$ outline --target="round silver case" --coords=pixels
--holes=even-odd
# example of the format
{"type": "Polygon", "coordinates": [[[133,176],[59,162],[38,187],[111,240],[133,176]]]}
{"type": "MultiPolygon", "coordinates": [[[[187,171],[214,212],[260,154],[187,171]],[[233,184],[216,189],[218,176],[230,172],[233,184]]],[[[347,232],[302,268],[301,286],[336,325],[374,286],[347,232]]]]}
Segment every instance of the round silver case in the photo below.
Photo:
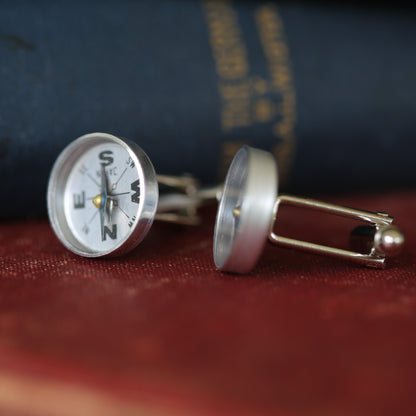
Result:
{"type": "Polygon", "coordinates": [[[272,222],[274,205],[277,197],[278,180],[277,165],[272,153],[245,146],[237,152],[232,162],[227,175],[217,214],[214,235],[214,261],[219,270],[240,273],[248,273],[254,266],[259,258],[270,231],[270,226],[272,222]]]}
{"type": "MultiPolygon", "coordinates": [[[[146,154],[137,144],[106,133],[93,133],[82,136],[71,143],[61,152],[52,169],[49,180],[47,194],[48,215],[54,232],[61,242],[71,251],[81,256],[88,257],[100,257],[121,255],[128,252],[137,246],[147,234],[152,224],[156,212],[158,201],[158,187],[156,175],[153,165],[146,154]],[[100,166],[109,162],[109,152],[102,151],[95,157],[94,152],[108,147],[121,155],[118,162],[114,156],[112,169],[125,179],[135,178],[136,190],[130,182],[124,184],[125,188],[115,196],[108,194],[108,198],[112,198],[114,216],[123,222],[123,232],[116,238],[110,233],[104,235],[106,242],[90,244],[91,239],[96,237],[100,240],[100,224],[99,219],[100,209],[91,206],[91,200],[95,193],[95,187],[100,197],[99,180],[97,170],[100,166]],[[85,184],[94,188],[91,195],[85,195],[88,191],[79,191],[77,207],[75,195],[72,203],[73,190],[70,189],[72,176],[76,178],[74,183],[85,184]],[[89,165],[87,157],[85,164],[80,162],[90,154],[94,164],[94,169],[89,165]],[[132,206],[121,208],[121,202],[122,196],[132,206]],[[85,215],[80,207],[89,209],[89,213],[85,210],[85,215]],[[86,177],[81,179],[76,176],[82,174],[86,177]],[[71,217],[73,213],[77,215],[74,221],[71,217]],[[89,231],[84,238],[86,227],[89,231]],[[97,162],[97,157],[102,157],[97,162]]],[[[123,182],[121,177],[107,185],[112,189],[123,182]]],[[[111,230],[109,225],[109,231],[114,231],[114,223],[111,230]]]]}

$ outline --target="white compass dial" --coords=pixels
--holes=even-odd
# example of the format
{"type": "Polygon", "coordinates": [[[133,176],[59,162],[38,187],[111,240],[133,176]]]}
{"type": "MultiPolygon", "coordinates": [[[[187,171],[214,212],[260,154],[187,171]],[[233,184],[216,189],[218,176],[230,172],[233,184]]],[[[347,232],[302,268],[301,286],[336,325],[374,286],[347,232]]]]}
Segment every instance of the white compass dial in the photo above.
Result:
{"type": "Polygon", "coordinates": [[[69,249],[78,254],[89,257],[96,257],[124,253],[132,249],[143,239],[151,225],[156,210],[158,195],[156,177],[153,167],[145,153],[134,143],[127,142],[117,137],[102,133],[96,133],[83,136],[72,143],[62,152],[55,164],[50,177],[48,192],[48,209],[51,223],[57,236],[69,249]]]}

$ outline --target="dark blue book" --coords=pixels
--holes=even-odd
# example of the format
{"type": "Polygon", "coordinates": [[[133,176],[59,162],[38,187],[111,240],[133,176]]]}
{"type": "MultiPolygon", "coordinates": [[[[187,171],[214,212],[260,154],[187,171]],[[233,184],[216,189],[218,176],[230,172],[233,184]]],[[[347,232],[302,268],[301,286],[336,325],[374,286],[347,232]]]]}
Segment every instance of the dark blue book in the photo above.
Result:
{"type": "Polygon", "coordinates": [[[21,1],[0,2],[0,174],[3,179],[0,217],[44,213],[47,181],[53,162],[64,146],[81,135],[96,131],[112,133],[135,141],[148,153],[158,173],[177,174],[188,171],[204,183],[214,183],[222,179],[236,150],[244,143],[272,151],[279,162],[282,188],[287,191],[304,193],[415,186],[416,72],[416,16],[413,9],[308,2],[155,0],[149,1],[21,1]]]}

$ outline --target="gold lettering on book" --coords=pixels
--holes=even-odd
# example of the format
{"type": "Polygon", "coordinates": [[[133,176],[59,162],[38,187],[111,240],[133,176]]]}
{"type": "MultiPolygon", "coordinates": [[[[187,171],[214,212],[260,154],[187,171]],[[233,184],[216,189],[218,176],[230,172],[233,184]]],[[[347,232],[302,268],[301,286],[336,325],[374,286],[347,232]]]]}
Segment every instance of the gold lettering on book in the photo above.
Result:
{"type": "Polygon", "coordinates": [[[273,89],[281,94],[281,102],[279,108],[281,119],[274,124],[272,130],[273,134],[279,139],[273,150],[279,166],[279,171],[282,182],[286,182],[290,173],[295,151],[295,134],[294,132],[296,120],[296,99],[288,48],[285,38],[283,28],[283,24],[275,4],[270,3],[257,8],[255,18],[263,50],[266,57],[271,78],[271,84],[273,89]]]}
{"type": "Polygon", "coordinates": [[[277,159],[281,178],[284,183],[289,173],[295,146],[294,132],[296,103],[290,66],[288,48],[284,37],[282,24],[276,8],[273,4],[254,6],[254,22],[257,28],[263,54],[259,54],[259,50],[252,51],[265,63],[257,62],[255,67],[262,66],[269,77],[252,74],[248,59],[248,53],[239,22],[239,16],[230,0],[206,0],[202,2],[218,81],[218,90],[221,101],[221,110],[220,115],[221,129],[226,139],[222,145],[218,176],[223,177],[227,170],[232,157],[241,145],[250,144],[250,140],[243,143],[241,137],[253,138],[253,130],[244,130],[258,124],[263,124],[263,137],[266,143],[271,143],[264,131],[270,131],[270,138],[275,137],[279,140],[270,150],[274,153],[277,159]]]}
{"type": "Polygon", "coordinates": [[[246,48],[242,40],[241,30],[238,24],[237,15],[230,2],[226,1],[211,0],[203,2],[209,33],[210,43],[214,58],[218,80],[218,87],[222,103],[221,118],[221,127],[224,132],[228,132],[234,128],[250,126],[252,124],[250,106],[250,83],[248,78],[249,72],[249,67],[246,48]]]}

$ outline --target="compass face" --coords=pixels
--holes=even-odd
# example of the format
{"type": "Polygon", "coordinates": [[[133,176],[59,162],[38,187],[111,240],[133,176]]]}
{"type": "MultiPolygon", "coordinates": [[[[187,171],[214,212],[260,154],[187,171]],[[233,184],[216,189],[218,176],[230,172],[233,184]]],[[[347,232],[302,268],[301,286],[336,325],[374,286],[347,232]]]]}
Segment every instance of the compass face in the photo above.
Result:
{"type": "Polygon", "coordinates": [[[131,250],[145,237],[152,223],[157,206],[158,192],[156,177],[152,164],[142,149],[133,143],[127,142],[117,137],[102,133],[94,133],[81,137],[70,144],[59,156],[52,170],[48,190],[48,210],[51,223],[56,234],[65,246],[77,254],[88,257],[96,257],[121,254],[131,250]]]}

